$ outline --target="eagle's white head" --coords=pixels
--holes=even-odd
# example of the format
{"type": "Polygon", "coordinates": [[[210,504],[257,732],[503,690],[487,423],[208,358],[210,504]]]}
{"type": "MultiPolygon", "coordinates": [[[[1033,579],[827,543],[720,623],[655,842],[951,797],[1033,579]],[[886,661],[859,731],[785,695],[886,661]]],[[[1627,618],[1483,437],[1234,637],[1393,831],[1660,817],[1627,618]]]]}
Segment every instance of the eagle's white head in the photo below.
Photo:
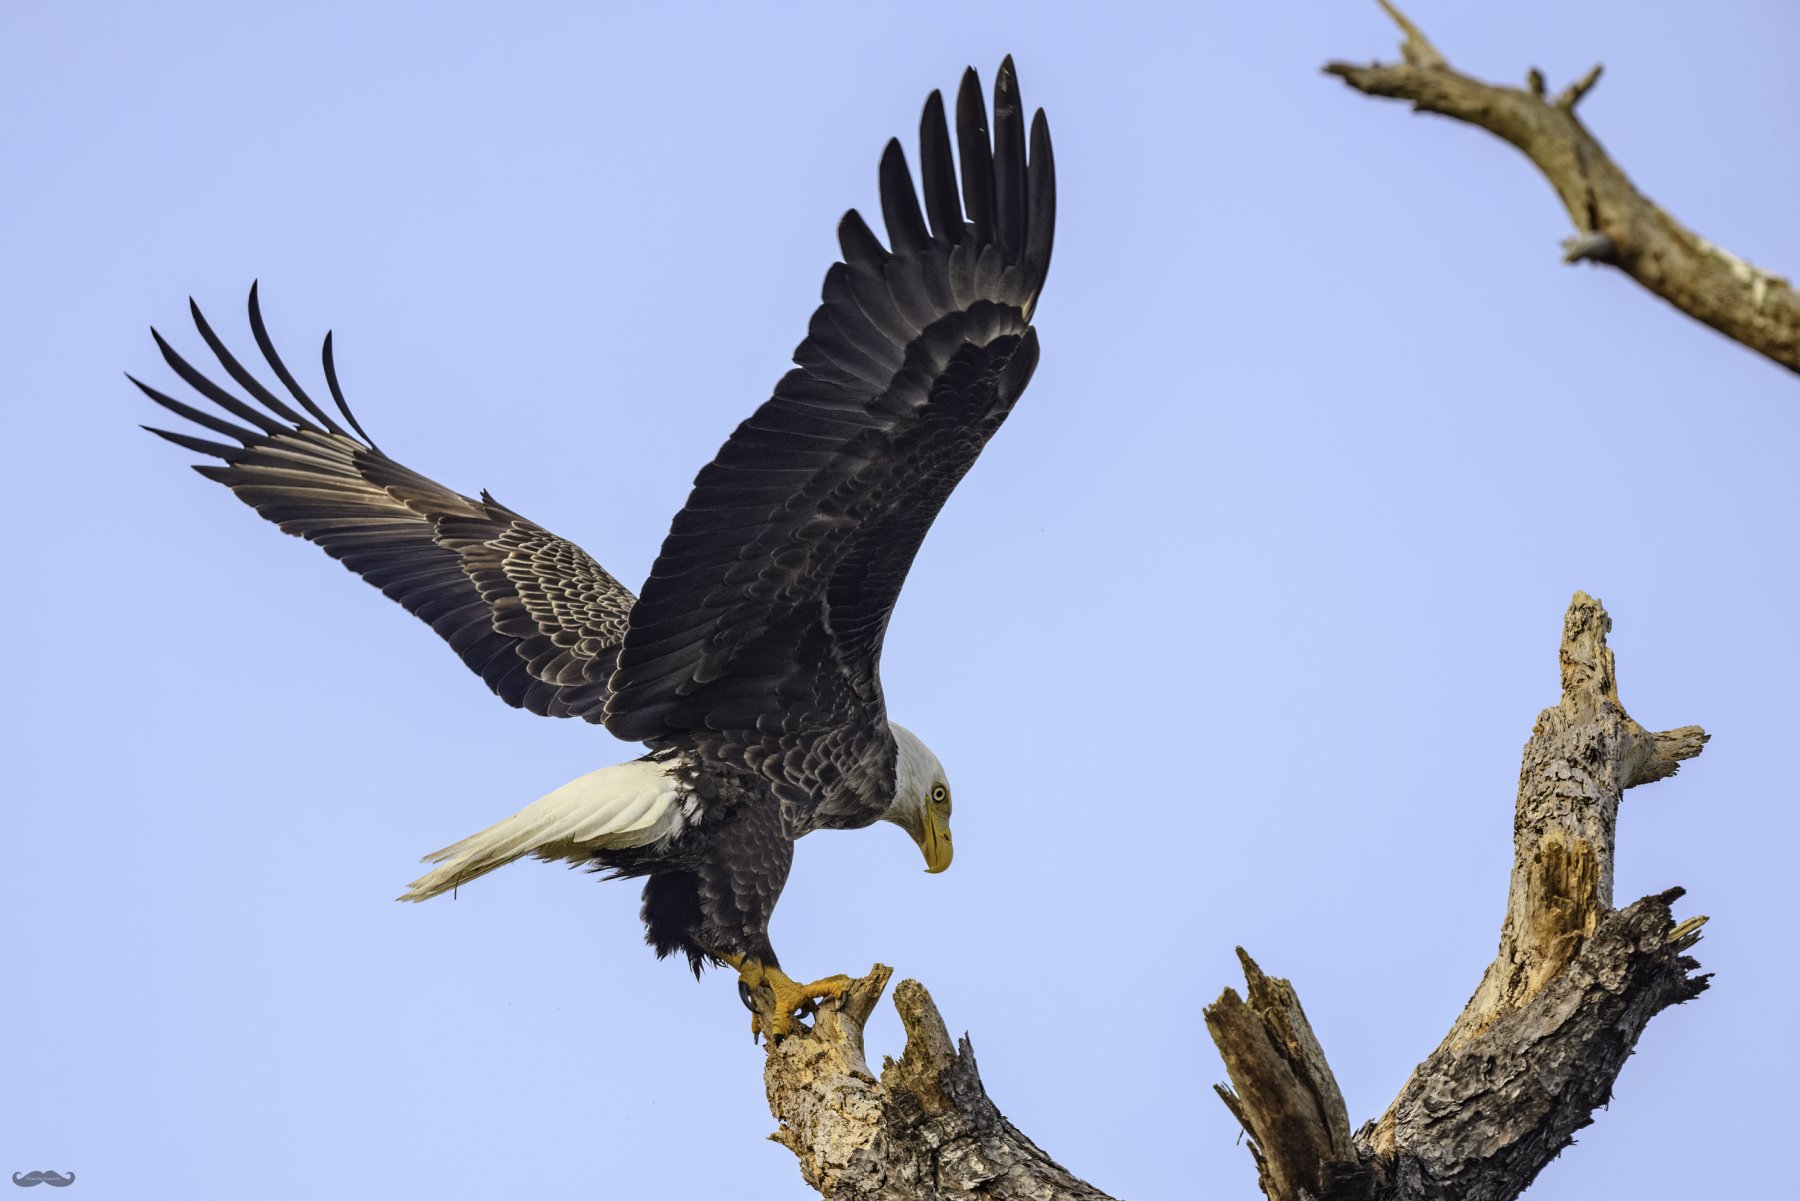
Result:
{"type": "Polygon", "coordinates": [[[953,852],[949,822],[952,805],[946,774],[936,755],[915,735],[897,724],[889,723],[898,748],[894,797],[882,818],[902,827],[920,847],[931,873],[941,872],[951,864],[953,852]]]}

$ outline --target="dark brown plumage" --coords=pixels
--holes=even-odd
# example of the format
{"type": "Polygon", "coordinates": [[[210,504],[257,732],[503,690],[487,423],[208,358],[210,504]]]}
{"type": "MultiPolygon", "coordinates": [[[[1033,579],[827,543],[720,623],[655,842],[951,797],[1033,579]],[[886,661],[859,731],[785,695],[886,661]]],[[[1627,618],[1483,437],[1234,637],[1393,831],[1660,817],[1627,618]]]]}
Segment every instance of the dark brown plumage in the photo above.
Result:
{"type": "Polygon", "coordinates": [[[277,355],[251,288],[250,330],[285,399],[242,366],[194,307],[200,337],[247,400],[208,378],[157,336],[169,368],[218,411],[202,409],[134,380],[152,400],[228,443],[160,429],[153,432],[210,459],[198,468],[287,532],[309,539],[426,622],[508,703],[543,715],[580,717],[651,748],[641,771],[551,798],[448,851],[418,893],[430,896],[527,852],[648,876],[644,914],[658,952],[684,951],[694,962],[747,954],[774,964],[766,928],[797,838],[814,829],[913,820],[904,788],[944,791],[934,756],[888,721],[877,668],[890,613],[918,547],[940,508],[1024,390],[1039,357],[1030,319],[1049,264],[1055,207],[1052,147],[1041,111],[1027,129],[1010,59],[997,77],[992,144],[978,80],[969,70],[956,104],[961,193],[941,96],[932,94],[920,123],[922,205],[897,140],[881,156],[880,189],[887,247],[854,210],[839,225],[843,260],[831,267],[795,366],[701,472],[637,598],[579,548],[483,494],[464,497],[399,464],[366,437],[341,395],[327,335],[323,367],[333,406],[316,403],[277,355]]]}

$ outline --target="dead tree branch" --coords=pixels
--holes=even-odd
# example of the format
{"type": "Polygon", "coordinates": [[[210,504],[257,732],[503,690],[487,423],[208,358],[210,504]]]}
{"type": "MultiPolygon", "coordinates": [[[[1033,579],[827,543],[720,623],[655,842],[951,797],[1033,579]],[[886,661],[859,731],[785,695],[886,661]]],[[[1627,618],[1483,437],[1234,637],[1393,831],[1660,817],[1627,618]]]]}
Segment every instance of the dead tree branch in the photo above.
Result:
{"type": "Polygon", "coordinates": [[[1248,1134],[1263,1190],[1272,1201],[1459,1198],[1504,1201],[1518,1196],[1610,1097],[1612,1085],[1651,1016],[1701,993],[1708,984],[1686,952],[1698,939],[1703,916],[1675,924],[1670,909],[1679,887],[1613,909],[1614,830],[1624,790],[1674,775],[1680,762],[1699,754],[1708,736],[1695,726],[1652,734],[1630,718],[1619,701],[1612,653],[1605,643],[1611,620],[1596,600],[1577,592],[1567,613],[1561,642],[1562,700],[1541,714],[1524,751],[1515,817],[1515,858],[1498,954],[1438,1049],[1417,1067],[1385,1114],[1350,1136],[1344,1101],[1290,984],[1268,977],[1240,950],[1249,987],[1247,1002],[1229,988],[1205,1015],[1233,1085],[1219,1092],[1248,1134]]]}
{"type": "MultiPolygon", "coordinates": [[[[1524,751],[1515,815],[1513,868],[1498,954],[1441,1044],[1413,1073],[1385,1114],[1352,1133],[1345,1101],[1292,985],[1267,975],[1240,949],[1248,996],[1227,989],[1204,1015],[1232,1082],[1218,1092],[1247,1134],[1263,1191],[1273,1201],[1512,1201],[1593,1117],[1653,1015],[1706,989],[1690,950],[1705,919],[1672,920],[1679,887],[1614,909],[1612,891],[1617,810],[1626,789],[1666,778],[1700,752],[1708,736],[1694,725],[1653,734],[1631,719],[1619,701],[1607,614],[1596,600],[1577,592],[1567,612],[1561,643],[1562,699],[1540,715],[1524,751]]],[[[823,1006],[811,1032],[783,1039],[769,1048],[764,1079],[779,1141],[796,1154],[805,1181],[826,1197],[1015,1201],[1108,1201],[1105,1195],[1060,1167],[1001,1114],[984,1090],[968,1038],[954,1042],[924,987],[903,980],[893,998],[908,1036],[904,1053],[874,1074],[865,1061],[862,1029],[892,976],[879,964],[840,1001],[823,1006]]]]}
{"type": "Polygon", "coordinates": [[[862,1032],[891,975],[891,969],[877,964],[869,975],[853,982],[844,1001],[823,1006],[810,1033],[784,1038],[770,1047],[763,1073],[771,1110],[781,1126],[771,1137],[795,1152],[805,1181],[824,1196],[893,1201],[981,1199],[985,1201],[1111,1201],[1106,1195],[1069,1174],[1011,1124],[986,1095],[967,1036],[954,1043],[928,992],[914,980],[901,981],[893,999],[908,1038],[900,1060],[887,1059],[878,1078],[867,1068],[862,1032]]]}
{"type": "Polygon", "coordinates": [[[1800,372],[1800,296],[1786,279],[1756,267],[1689,230],[1638,191],[1576,115],[1576,107],[1601,77],[1598,64],[1551,101],[1546,100],[1542,74],[1532,69],[1527,90],[1489,84],[1456,71],[1418,29],[1387,0],[1377,0],[1405,33],[1401,63],[1358,65],[1334,61],[1323,68],[1365,94],[1411,101],[1416,111],[1437,113],[1481,127],[1520,148],[1554,187],[1577,230],[1564,244],[1566,262],[1590,261],[1615,267],[1678,309],[1791,370],[1800,372]]]}

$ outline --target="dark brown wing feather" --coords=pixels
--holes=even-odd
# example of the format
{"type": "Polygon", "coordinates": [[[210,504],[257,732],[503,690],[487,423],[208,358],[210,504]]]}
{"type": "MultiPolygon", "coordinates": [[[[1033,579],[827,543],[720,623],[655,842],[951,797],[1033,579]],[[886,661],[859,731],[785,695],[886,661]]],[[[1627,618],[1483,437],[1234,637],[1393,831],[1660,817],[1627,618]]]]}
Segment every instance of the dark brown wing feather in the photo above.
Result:
{"type": "Polygon", "coordinates": [[[1035,366],[1038,345],[1029,323],[1049,263],[1054,215],[1053,163],[1047,125],[1040,110],[1031,125],[1029,164],[1017,82],[1009,59],[996,79],[993,145],[976,74],[966,73],[957,105],[962,197],[940,96],[932,95],[920,126],[924,212],[898,142],[890,142],[880,164],[880,194],[890,247],[883,247],[854,210],[839,226],[843,260],[826,273],[822,300],[790,373],[699,474],[643,589],[622,650],[605,721],[618,737],[640,741],[695,730],[737,731],[799,747],[830,730],[830,763],[807,768],[822,785],[820,819],[868,799],[862,782],[828,780],[888,738],[877,670],[888,617],[917,549],[939,508],[1011,409],[1035,366]]]}
{"type": "Polygon", "coordinates": [[[367,439],[343,400],[326,336],[324,371],[342,423],[303,390],[277,354],[265,328],[254,285],[249,298],[250,321],[258,346],[293,403],[263,385],[233,357],[194,305],[195,325],[227,375],[257,402],[246,401],[209,379],[155,334],[163,356],[175,373],[221,412],[192,406],[132,379],[153,401],[231,443],[153,428],[159,436],[218,461],[196,466],[201,474],[224,485],[284,531],[310,540],[431,626],[503,700],[538,714],[602,720],[609,682],[634,597],[576,545],[557,537],[483,493],[479,500],[460,495],[390,459],[367,439]]]}

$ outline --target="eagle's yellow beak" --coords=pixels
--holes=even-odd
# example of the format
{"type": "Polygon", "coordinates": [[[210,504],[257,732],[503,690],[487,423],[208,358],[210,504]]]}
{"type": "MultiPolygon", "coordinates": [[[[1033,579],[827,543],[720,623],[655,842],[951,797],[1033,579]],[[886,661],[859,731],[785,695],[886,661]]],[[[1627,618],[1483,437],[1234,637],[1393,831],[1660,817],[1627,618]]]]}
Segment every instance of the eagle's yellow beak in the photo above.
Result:
{"type": "Polygon", "coordinates": [[[929,808],[924,817],[921,837],[918,841],[926,861],[928,873],[935,874],[943,871],[950,866],[953,856],[953,849],[948,820],[929,808]]]}

